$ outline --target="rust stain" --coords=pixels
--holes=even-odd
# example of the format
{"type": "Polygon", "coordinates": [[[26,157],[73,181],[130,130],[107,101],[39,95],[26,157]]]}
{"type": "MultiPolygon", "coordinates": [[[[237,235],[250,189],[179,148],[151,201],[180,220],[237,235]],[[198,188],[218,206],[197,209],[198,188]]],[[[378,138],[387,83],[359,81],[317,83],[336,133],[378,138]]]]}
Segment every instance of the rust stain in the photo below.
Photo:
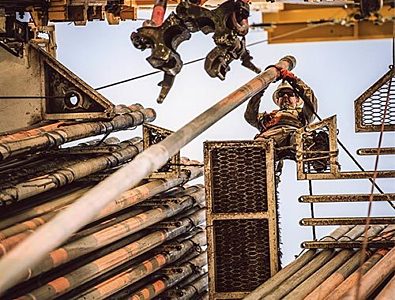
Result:
{"type": "Polygon", "coordinates": [[[3,143],[15,141],[18,141],[22,139],[29,138],[34,136],[38,136],[45,132],[51,131],[56,129],[62,125],[66,123],[63,122],[59,122],[52,124],[43,126],[39,128],[23,131],[8,135],[3,135],[5,136],[0,137],[0,142],[3,143]]]}

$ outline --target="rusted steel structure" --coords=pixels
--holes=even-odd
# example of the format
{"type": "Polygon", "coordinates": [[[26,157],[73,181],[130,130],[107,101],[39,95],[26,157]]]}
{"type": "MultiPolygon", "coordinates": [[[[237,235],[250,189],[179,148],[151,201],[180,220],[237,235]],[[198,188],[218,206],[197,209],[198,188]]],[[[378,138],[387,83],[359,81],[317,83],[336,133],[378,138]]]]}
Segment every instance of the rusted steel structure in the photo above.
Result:
{"type": "Polygon", "coordinates": [[[185,145],[216,122],[256,93],[266,87],[279,76],[278,68],[292,69],[295,64],[295,58],[287,56],[280,60],[275,66],[271,67],[223,99],[180,129],[157,144],[153,145],[139,155],[124,167],[118,170],[97,186],[89,191],[76,202],[60,213],[48,223],[44,225],[34,234],[17,246],[0,261],[0,268],[5,268],[9,270],[6,277],[0,278],[0,291],[7,289],[17,282],[21,277],[21,273],[39,262],[42,257],[62,243],[73,233],[92,220],[98,212],[115,199],[124,191],[136,185],[144,178],[162,166],[185,145]],[[22,253],[26,254],[26,251],[30,251],[29,260],[20,260],[22,253]],[[47,236],[51,236],[52,240],[48,240],[47,236]],[[68,222],[74,217],[74,222],[68,222]],[[80,217],[75,218],[76,214],[80,217]],[[18,264],[14,263],[17,259],[18,264]]]}
{"type": "Polygon", "coordinates": [[[219,299],[240,298],[245,296],[276,273],[280,268],[278,222],[276,204],[274,149],[272,141],[226,141],[221,142],[205,142],[205,178],[207,205],[207,223],[210,288],[209,292],[211,299],[219,299]]]}
{"type": "MultiPolygon", "coordinates": [[[[358,270],[360,256],[361,252],[357,249],[337,249],[334,246],[332,249],[322,250],[309,250],[296,259],[296,260],[287,266],[245,298],[246,300],[259,299],[341,299],[349,292],[355,289],[358,276],[358,272],[362,272],[362,281],[361,286],[366,284],[367,287],[360,294],[361,299],[365,299],[374,292],[385,279],[392,274],[395,269],[395,265],[392,257],[394,250],[379,249],[370,251],[366,257],[366,263],[358,270]],[[385,264],[386,266],[381,274],[377,274],[375,270],[367,271],[375,265],[375,269],[381,268],[385,264]],[[369,277],[365,277],[368,273],[369,277]]],[[[358,240],[363,233],[364,226],[342,226],[323,240],[358,240]]],[[[369,237],[378,239],[383,236],[391,240],[395,240],[395,234],[393,225],[377,227],[372,226],[370,233],[376,234],[369,237]]]]}
{"type": "MultiPolygon", "coordinates": [[[[205,215],[204,211],[205,199],[204,188],[200,185],[184,187],[187,182],[203,175],[201,163],[182,158],[176,153],[176,173],[170,170],[162,171],[151,179],[145,177],[136,187],[125,191],[97,212],[85,227],[70,236],[64,244],[51,252],[36,266],[22,271],[20,281],[1,296],[5,299],[29,299],[33,298],[52,299],[61,296],[68,298],[84,294],[96,297],[102,286],[113,277],[121,280],[123,284],[105,294],[109,296],[143,280],[153,272],[161,270],[166,265],[180,261],[187,265],[195,256],[197,248],[205,247],[206,241],[204,227],[205,215]],[[131,280],[125,282],[126,277],[131,280]]],[[[114,115],[106,121],[81,120],[77,122],[60,122],[35,128],[26,128],[0,137],[2,149],[7,149],[0,165],[0,196],[3,204],[0,208],[0,257],[5,256],[42,226],[50,221],[105,178],[109,176],[121,166],[130,161],[144,148],[141,137],[121,142],[114,138],[94,140],[70,147],[60,148],[58,143],[53,141],[52,136],[63,136],[61,144],[83,138],[129,128],[152,121],[156,113],[137,104],[128,107],[122,106],[116,107],[114,115]],[[35,143],[41,139],[51,142],[35,143]],[[10,171],[17,166],[18,172],[10,171]],[[30,142],[38,146],[29,147],[30,142]]],[[[148,141],[148,132],[144,132],[144,140],[148,141]]],[[[153,144],[159,142],[157,138],[149,142],[153,144]]]]}

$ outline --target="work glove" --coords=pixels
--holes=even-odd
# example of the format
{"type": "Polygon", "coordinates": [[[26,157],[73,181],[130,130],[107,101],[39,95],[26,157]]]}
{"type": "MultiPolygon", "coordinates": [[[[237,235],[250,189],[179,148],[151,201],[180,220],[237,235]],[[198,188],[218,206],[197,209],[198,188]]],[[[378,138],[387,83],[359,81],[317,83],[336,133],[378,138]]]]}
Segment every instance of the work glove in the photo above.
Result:
{"type": "Polygon", "coordinates": [[[282,69],[281,68],[280,73],[279,79],[290,81],[295,81],[297,78],[292,72],[286,69],[282,69]]]}

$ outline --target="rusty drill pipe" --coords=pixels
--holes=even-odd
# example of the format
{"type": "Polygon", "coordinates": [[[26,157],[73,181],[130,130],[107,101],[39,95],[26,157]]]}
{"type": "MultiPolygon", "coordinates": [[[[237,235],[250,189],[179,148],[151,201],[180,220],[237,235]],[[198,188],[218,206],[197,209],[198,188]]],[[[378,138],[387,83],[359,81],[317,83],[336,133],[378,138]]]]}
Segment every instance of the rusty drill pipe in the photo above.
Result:
{"type": "MultiPolygon", "coordinates": [[[[162,179],[157,179],[125,192],[117,199],[105,207],[98,215],[96,220],[114,213],[138,203],[160,193],[177,186],[182,185],[190,180],[192,180],[202,176],[204,168],[192,166],[185,166],[181,171],[179,176],[162,179]]],[[[0,229],[7,228],[17,223],[29,220],[38,217],[54,210],[57,210],[73,202],[80,197],[92,187],[87,187],[75,191],[48,202],[32,208],[27,209],[0,221],[0,229]]],[[[186,165],[194,163],[196,161],[183,161],[186,165]]],[[[0,233],[0,240],[2,239],[0,233]]]]}
{"type": "Polygon", "coordinates": [[[44,132],[37,136],[28,137],[24,139],[0,143],[0,160],[17,156],[22,154],[31,153],[42,150],[55,148],[62,144],[84,138],[126,129],[140,125],[144,123],[153,121],[156,117],[153,109],[143,109],[141,110],[115,116],[111,121],[104,121],[90,122],[61,126],[61,127],[48,132],[44,132]]]}
{"type": "Polygon", "coordinates": [[[338,286],[353,272],[358,268],[361,253],[362,252],[358,251],[345,263],[314,290],[310,294],[305,297],[305,300],[323,299],[327,296],[338,286]]]}
{"type": "Polygon", "coordinates": [[[152,273],[162,268],[166,265],[174,262],[193,249],[197,245],[196,240],[200,246],[205,242],[205,232],[200,232],[194,237],[194,241],[191,240],[187,240],[179,244],[172,250],[169,253],[163,252],[119,274],[89,289],[83,293],[76,296],[76,299],[93,300],[97,300],[105,298],[130,285],[138,281],[152,273]]]}
{"type": "Polygon", "coordinates": [[[172,293],[169,293],[169,297],[166,297],[166,299],[171,300],[185,300],[193,298],[194,296],[203,292],[208,289],[208,274],[205,274],[193,282],[187,285],[180,289],[175,290],[174,289],[172,293]]]}
{"type": "MultiPolygon", "coordinates": [[[[35,137],[45,132],[50,132],[63,126],[67,126],[75,123],[75,121],[60,121],[62,122],[57,122],[44,125],[40,127],[35,128],[31,128],[24,130],[19,131],[15,133],[5,134],[0,137],[0,143],[12,141],[18,141],[26,138],[35,137]]],[[[124,105],[119,105],[115,106],[115,113],[119,114],[123,114],[142,110],[145,108],[140,104],[136,103],[128,106],[124,105]]]]}
{"type": "Polygon", "coordinates": [[[346,293],[355,286],[358,281],[360,271],[363,276],[369,270],[380,260],[388,253],[388,249],[380,249],[375,252],[364,264],[348,277],[329,294],[324,300],[338,300],[346,293]]]}
{"type": "MultiPolygon", "coordinates": [[[[29,213],[26,215],[32,216],[39,214],[40,216],[15,225],[8,227],[0,232],[0,257],[8,252],[25,239],[32,234],[35,229],[44,224],[55,216],[59,211],[51,211],[43,215],[42,212],[57,208],[57,210],[65,209],[67,204],[73,202],[80,196],[90,188],[86,188],[76,192],[69,196],[61,199],[55,204],[47,203],[43,204],[40,208],[28,210],[29,213]],[[12,237],[15,235],[19,235],[16,237],[12,237]],[[20,234],[26,231],[26,233],[20,234]],[[59,205],[64,205],[63,207],[59,205]]],[[[124,192],[121,197],[108,206],[103,210],[101,212],[95,220],[98,220],[132,205],[138,203],[167,189],[187,181],[187,178],[193,179],[201,175],[203,169],[199,168],[193,167],[182,170],[180,178],[171,178],[156,180],[135,188],[133,190],[124,192]]],[[[18,219],[24,218],[24,215],[20,215],[18,219]]],[[[11,222],[9,220],[7,224],[11,222]]]]}
{"type": "MultiPolygon", "coordinates": [[[[294,275],[298,271],[313,259],[316,254],[316,250],[309,250],[301,255],[295,260],[275,274],[275,275],[268,280],[257,288],[254,291],[244,298],[244,300],[251,300],[262,299],[270,292],[284,282],[288,281],[290,277],[294,275]]],[[[352,230],[355,226],[340,226],[332,232],[329,236],[322,239],[324,241],[326,241],[335,239],[336,240],[345,235],[352,230]]]]}
{"type": "MultiPolygon", "coordinates": [[[[173,268],[175,270],[172,272],[166,272],[165,274],[154,281],[135,292],[130,295],[127,299],[134,300],[149,300],[157,296],[162,293],[167,289],[175,285],[185,278],[186,278],[193,274],[196,268],[200,268],[207,264],[207,253],[203,252],[197,257],[193,259],[189,262],[184,264],[179,267],[173,268]]],[[[92,299],[104,299],[102,298],[84,298],[85,300],[92,299]]]]}
{"type": "MultiPolygon", "coordinates": [[[[115,224],[135,216],[143,212],[143,209],[134,209],[133,211],[122,214],[115,217],[111,219],[103,221],[103,222],[92,227],[78,232],[73,235],[68,241],[68,243],[87,236],[91,235],[96,232],[108,227],[115,225],[115,224]]],[[[20,233],[13,235],[10,237],[1,241],[0,242],[0,258],[29,236],[34,232],[34,228],[27,230],[20,233]]],[[[56,216],[56,213],[52,214],[56,216]]]]}
{"type": "Polygon", "coordinates": [[[204,199],[204,188],[194,189],[191,187],[192,192],[188,195],[182,197],[184,201],[180,203],[169,203],[163,206],[152,209],[142,213],[104,229],[66,244],[59,248],[50,252],[36,267],[28,269],[24,271],[25,277],[21,280],[27,280],[77,258],[110,244],[149,226],[159,222],[193,206],[196,203],[201,203],[204,199]]]}
{"type": "Polygon", "coordinates": [[[136,241],[107,255],[93,261],[61,277],[57,278],[21,297],[17,298],[19,300],[34,300],[38,299],[42,300],[53,299],[60,296],[81,285],[107,272],[116,267],[121,265],[162,244],[166,241],[186,232],[195,226],[204,222],[205,218],[205,209],[202,209],[190,216],[190,218],[185,218],[181,220],[181,226],[155,231],[136,241]]]}
{"type": "Polygon", "coordinates": [[[44,176],[40,176],[18,184],[12,187],[7,188],[0,191],[0,204],[6,205],[7,204],[22,200],[65,185],[89,175],[118,165],[126,162],[141,152],[143,147],[141,139],[137,138],[127,141],[120,144],[129,145],[111,154],[107,154],[102,156],[79,161],[71,165],[44,176]]]}
{"type": "MultiPolygon", "coordinates": [[[[361,279],[359,288],[358,299],[369,299],[369,297],[382,282],[386,280],[386,278],[395,272],[395,248],[392,248],[389,252],[368,271],[361,279]]],[[[346,293],[341,299],[350,300],[356,299],[357,295],[357,285],[356,285],[346,293]]]]}
{"type": "MultiPolygon", "coordinates": [[[[174,155],[183,147],[223,117],[243,103],[249,98],[265,88],[279,76],[278,68],[271,67],[214,105],[177,131],[172,134],[159,143],[153,145],[136,157],[133,161],[110,176],[88,192],[67,209],[58,215],[48,223],[42,226],[30,237],[7,254],[0,262],[0,269],[8,269],[7,275],[0,277],[0,295],[6,290],[17,282],[20,277],[20,272],[37,264],[43,256],[64,242],[73,233],[91,221],[106,205],[120,196],[122,192],[135,186],[144,178],[167,163],[168,159],[174,155]],[[74,222],[69,222],[72,218],[74,222]],[[27,258],[21,260],[23,256],[27,258]]],[[[280,68],[293,69],[296,63],[294,57],[284,57],[276,66],[280,68]]]]}
{"type": "Polygon", "coordinates": [[[0,229],[4,229],[21,222],[38,217],[47,213],[65,206],[73,202],[80,197],[87,191],[91,188],[89,187],[85,188],[82,188],[50,201],[34,207],[27,209],[5,218],[5,219],[0,220],[0,229]]]}
{"type": "Polygon", "coordinates": [[[318,286],[326,280],[331,274],[348,260],[352,256],[353,252],[352,250],[344,250],[339,252],[339,253],[313,274],[299,285],[287,295],[282,299],[286,300],[299,299],[303,299],[318,286]]]}
{"type": "Polygon", "coordinates": [[[384,300],[391,299],[395,293],[395,274],[390,281],[388,283],[377,296],[375,299],[376,300],[384,300]]]}

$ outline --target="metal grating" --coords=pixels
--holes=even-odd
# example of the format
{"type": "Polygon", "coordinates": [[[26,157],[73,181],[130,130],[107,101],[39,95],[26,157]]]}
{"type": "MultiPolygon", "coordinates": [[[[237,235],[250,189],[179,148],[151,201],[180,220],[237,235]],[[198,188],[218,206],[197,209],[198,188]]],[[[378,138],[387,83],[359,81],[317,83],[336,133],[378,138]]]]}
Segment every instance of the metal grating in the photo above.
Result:
{"type": "Polygon", "coordinates": [[[384,131],[395,131],[395,81],[394,74],[395,76],[394,68],[391,68],[388,72],[355,101],[355,107],[356,129],[357,132],[377,132],[381,131],[381,127],[384,119],[384,131]],[[388,104],[385,119],[384,118],[384,113],[387,100],[388,98],[388,104]]]}
{"type": "Polygon", "coordinates": [[[218,213],[232,212],[245,213],[263,211],[267,211],[266,186],[266,182],[261,179],[265,177],[266,163],[266,154],[264,149],[247,147],[229,148],[225,147],[223,148],[217,148],[213,149],[211,158],[212,162],[213,196],[216,200],[213,204],[213,212],[218,213]],[[247,156],[249,160],[247,164],[245,160],[247,156]]]}
{"type": "Polygon", "coordinates": [[[279,267],[279,261],[275,188],[274,171],[274,149],[272,141],[229,141],[225,142],[206,142],[204,146],[205,152],[205,178],[207,209],[207,227],[209,262],[209,287],[210,299],[241,299],[277,272],[279,267]]]}
{"type": "Polygon", "coordinates": [[[268,220],[262,219],[254,220],[220,220],[214,221],[214,235],[216,254],[219,254],[215,257],[216,273],[215,283],[217,292],[231,292],[235,290],[245,292],[252,291],[262,283],[271,277],[270,262],[269,231],[268,224],[268,220]]]}
{"type": "MultiPolygon", "coordinates": [[[[145,150],[150,146],[156,144],[160,142],[174,132],[151,124],[143,124],[143,146],[145,150]]],[[[180,152],[179,152],[170,158],[168,162],[157,171],[151,174],[149,178],[165,178],[174,176],[178,176],[180,172],[180,152]]]]}

